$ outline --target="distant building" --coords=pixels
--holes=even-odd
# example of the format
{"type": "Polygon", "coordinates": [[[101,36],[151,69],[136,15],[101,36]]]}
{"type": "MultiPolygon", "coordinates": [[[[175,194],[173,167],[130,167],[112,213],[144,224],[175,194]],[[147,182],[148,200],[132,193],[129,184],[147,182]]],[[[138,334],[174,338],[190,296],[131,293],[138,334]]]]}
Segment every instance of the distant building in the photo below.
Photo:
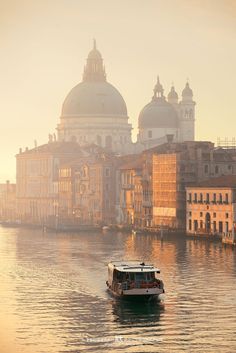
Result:
{"type": "Polygon", "coordinates": [[[16,157],[17,162],[16,177],[16,193],[18,218],[24,223],[42,224],[52,222],[54,222],[55,218],[58,213],[58,171],[61,163],[78,157],[79,155],[84,156],[87,152],[82,150],[80,146],[74,142],[65,142],[51,141],[47,144],[39,146],[32,149],[20,150],[16,157]]]}
{"type": "Polygon", "coordinates": [[[229,175],[209,179],[194,186],[190,186],[186,187],[187,200],[186,203],[186,229],[188,234],[209,234],[211,235],[216,234],[229,236],[229,237],[236,234],[236,176],[229,175]]]}
{"type": "Polygon", "coordinates": [[[5,221],[15,221],[17,216],[16,211],[16,184],[10,183],[11,182],[7,180],[5,184],[0,184],[0,220],[5,221]]]}

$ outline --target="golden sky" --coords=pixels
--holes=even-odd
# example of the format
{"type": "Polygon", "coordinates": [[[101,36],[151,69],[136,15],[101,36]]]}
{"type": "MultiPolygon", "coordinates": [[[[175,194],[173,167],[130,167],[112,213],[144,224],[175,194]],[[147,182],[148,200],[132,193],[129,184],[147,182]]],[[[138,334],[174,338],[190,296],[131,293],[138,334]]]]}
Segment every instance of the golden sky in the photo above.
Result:
{"type": "Polygon", "coordinates": [[[96,38],[98,48],[102,54],[106,68],[108,81],[119,89],[126,102],[131,123],[136,129],[139,112],[151,99],[157,75],[159,75],[167,96],[172,82],[180,96],[188,77],[194,93],[194,99],[197,103],[196,110],[196,139],[216,141],[218,136],[232,138],[236,133],[236,0],[230,0],[39,0],[0,0],[0,116],[1,122],[0,161],[1,165],[0,182],[8,178],[14,181],[15,175],[15,155],[21,147],[33,147],[35,138],[39,144],[47,142],[49,133],[53,133],[58,122],[63,101],[69,90],[81,80],[83,69],[87,55],[92,46],[92,39],[96,38]]]}

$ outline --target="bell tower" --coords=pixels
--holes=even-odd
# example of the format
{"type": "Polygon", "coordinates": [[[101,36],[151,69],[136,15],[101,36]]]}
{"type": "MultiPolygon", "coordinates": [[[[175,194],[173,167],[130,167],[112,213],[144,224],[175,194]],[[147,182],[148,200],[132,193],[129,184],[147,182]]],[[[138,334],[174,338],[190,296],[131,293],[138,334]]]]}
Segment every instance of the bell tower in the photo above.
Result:
{"type": "Polygon", "coordinates": [[[183,91],[182,92],[182,99],[179,104],[179,118],[180,136],[180,140],[181,142],[186,141],[194,141],[195,139],[195,107],[196,103],[193,100],[193,92],[189,85],[188,81],[183,91]]]}

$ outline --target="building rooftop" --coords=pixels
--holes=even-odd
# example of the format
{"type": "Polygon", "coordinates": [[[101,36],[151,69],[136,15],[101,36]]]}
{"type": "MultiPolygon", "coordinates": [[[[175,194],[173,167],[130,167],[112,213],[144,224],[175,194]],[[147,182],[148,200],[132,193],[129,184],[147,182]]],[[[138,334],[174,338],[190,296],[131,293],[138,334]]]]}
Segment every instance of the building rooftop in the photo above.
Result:
{"type": "Polygon", "coordinates": [[[142,156],[139,156],[135,158],[133,156],[133,159],[121,165],[119,169],[122,170],[140,169],[142,169],[143,160],[142,156]]]}
{"type": "Polygon", "coordinates": [[[82,153],[82,149],[79,145],[78,143],[74,142],[56,141],[52,141],[54,142],[49,142],[49,143],[38,146],[31,149],[26,148],[25,150],[19,153],[20,154],[26,154],[45,153],[82,153]]]}
{"type": "Polygon", "coordinates": [[[158,153],[162,154],[167,153],[175,153],[184,152],[188,150],[190,148],[204,148],[208,151],[214,148],[214,143],[207,141],[186,141],[184,142],[176,142],[164,143],[162,144],[146,150],[145,149],[144,153],[158,153]]]}
{"type": "Polygon", "coordinates": [[[208,179],[204,181],[200,182],[194,186],[194,185],[190,187],[205,187],[212,188],[221,187],[225,187],[236,188],[236,175],[226,175],[224,176],[216,177],[208,179]]]}

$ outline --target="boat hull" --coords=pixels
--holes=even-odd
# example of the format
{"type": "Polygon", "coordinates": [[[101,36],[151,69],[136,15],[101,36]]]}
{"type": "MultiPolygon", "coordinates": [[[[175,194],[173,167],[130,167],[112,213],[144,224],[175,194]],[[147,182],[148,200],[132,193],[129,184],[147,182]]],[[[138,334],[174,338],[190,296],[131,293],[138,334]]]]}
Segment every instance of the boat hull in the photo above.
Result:
{"type": "Polygon", "coordinates": [[[165,297],[164,290],[162,289],[152,288],[144,289],[140,288],[136,288],[132,289],[119,291],[117,292],[113,290],[109,287],[108,290],[114,297],[122,299],[135,301],[138,300],[149,300],[154,299],[158,301],[164,301],[165,297]]]}

